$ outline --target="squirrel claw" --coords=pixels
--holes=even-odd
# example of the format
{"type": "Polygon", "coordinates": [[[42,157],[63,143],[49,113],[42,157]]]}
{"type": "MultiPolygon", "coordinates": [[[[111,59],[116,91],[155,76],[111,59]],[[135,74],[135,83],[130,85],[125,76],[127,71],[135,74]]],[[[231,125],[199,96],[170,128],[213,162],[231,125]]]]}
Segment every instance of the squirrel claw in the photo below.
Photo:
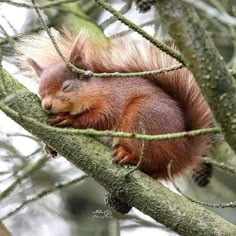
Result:
{"type": "Polygon", "coordinates": [[[56,126],[66,126],[71,124],[71,121],[69,120],[64,120],[56,124],[56,126]]]}
{"type": "Polygon", "coordinates": [[[61,115],[54,115],[48,119],[47,123],[51,125],[55,125],[63,121],[64,119],[65,118],[61,115]]]}
{"type": "Polygon", "coordinates": [[[114,149],[113,154],[114,158],[113,161],[114,163],[123,164],[137,164],[137,161],[135,156],[131,153],[127,151],[122,146],[118,146],[114,149]]]}

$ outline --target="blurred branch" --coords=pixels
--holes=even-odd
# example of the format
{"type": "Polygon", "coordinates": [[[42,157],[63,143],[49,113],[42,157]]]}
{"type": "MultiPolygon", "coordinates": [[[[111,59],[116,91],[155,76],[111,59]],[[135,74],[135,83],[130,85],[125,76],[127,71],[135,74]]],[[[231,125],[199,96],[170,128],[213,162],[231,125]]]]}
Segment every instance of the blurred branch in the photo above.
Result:
{"type": "Polygon", "coordinates": [[[220,162],[218,162],[214,160],[211,158],[204,158],[204,162],[206,163],[210,163],[219,168],[232,174],[236,176],[236,168],[230,166],[224,163],[220,162]]]}
{"type": "Polygon", "coordinates": [[[236,201],[225,203],[217,204],[209,203],[197,200],[189,196],[182,191],[175,182],[173,177],[172,174],[171,165],[172,167],[172,162],[170,162],[168,166],[168,175],[171,182],[174,186],[177,191],[187,199],[191,202],[195,203],[199,205],[204,206],[216,208],[235,208],[236,206],[236,201]]]}
{"type": "Polygon", "coordinates": [[[15,28],[8,19],[7,19],[5,15],[1,14],[0,15],[4,20],[5,20],[9,27],[15,35],[16,33],[17,35],[17,30],[15,28]]]}
{"type": "Polygon", "coordinates": [[[0,29],[6,37],[7,40],[12,46],[14,43],[11,37],[2,25],[0,23],[0,29]]]}
{"type": "MultiPolygon", "coordinates": [[[[116,17],[112,15],[111,17],[110,17],[100,24],[100,27],[104,29],[116,21],[116,17]]],[[[126,4],[121,8],[119,12],[124,15],[125,14],[129,11],[132,5],[132,1],[130,0],[126,1],[126,4]]]]}
{"type": "MultiPolygon", "coordinates": [[[[130,33],[132,33],[136,32],[131,29],[127,29],[129,30],[120,31],[122,32],[112,34],[110,37],[117,37],[115,36],[119,37],[124,36],[130,33]]],[[[142,28],[146,26],[153,25],[158,21],[155,19],[152,20],[148,21],[142,24],[138,25],[138,27],[142,28]]]]}
{"type": "Polygon", "coordinates": [[[56,184],[51,188],[44,190],[41,192],[37,194],[30,197],[27,197],[27,200],[26,200],[19,206],[15,209],[10,212],[6,215],[2,217],[1,216],[1,220],[4,220],[17,213],[18,212],[27,205],[44,197],[45,196],[58,190],[61,190],[72,185],[82,181],[89,176],[85,175],[82,175],[84,176],[81,176],[72,180],[62,183],[58,183],[56,184]]]}
{"type": "MultiPolygon", "coordinates": [[[[71,3],[79,1],[77,0],[57,0],[59,1],[49,2],[40,6],[37,6],[36,8],[42,9],[47,8],[58,6],[66,3],[71,3]]],[[[35,8],[35,6],[32,5],[27,3],[21,3],[9,0],[0,0],[0,3],[5,3],[18,7],[31,8],[29,9],[34,8],[35,8]]]]}
{"type": "MultiPolygon", "coordinates": [[[[230,62],[227,64],[230,66],[234,67],[234,66],[236,59],[236,27],[230,24],[228,24],[226,25],[228,29],[232,39],[230,40],[232,40],[233,48],[234,52],[230,62]]],[[[225,14],[228,14],[225,8],[222,3],[223,2],[221,2],[217,0],[210,0],[210,3],[214,6],[221,12],[225,14]]],[[[236,22],[236,17],[235,20],[236,22]]]]}
{"type": "Polygon", "coordinates": [[[222,58],[219,54],[208,34],[201,24],[198,16],[194,10],[190,5],[180,1],[177,2],[173,0],[157,0],[157,8],[163,21],[165,22],[169,32],[188,64],[204,94],[205,95],[217,121],[221,125],[226,140],[236,152],[236,90],[235,81],[226,69],[225,64],[222,58]]]}
{"type": "Polygon", "coordinates": [[[46,156],[44,156],[38,160],[34,163],[30,163],[24,168],[23,173],[18,175],[15,180],[7,188],[1,192],[0,193],[0,200],[1,200],[8,196],[16,187],[21,181],[25,179],[30,175],[39,169],[45,164],[48,159],[48,157],[46,156]]]}
{"type": "Polygon", "coordinates": [[[236,79],[236,70],[234,69],[229,69],[229,70],[234,78],[236,79]]]}
{"type": "MultiPolygon", "coordinates": [[[[94,77],[128,77],[147,76],[151,74],[156,74],[163,73],[174,70],[180,69],[184,66],[182,64],[168,68],[166,68],[159,70],[141,72],[127,73],[120,73],[116,72],[112,73],[95,73],[91,71],[82,69],[77,67],[69,62],[68,59],[64,56],[59,47],[56,41],[49,28],[43,19],[39,10],[40,9],[35,8],[35,10],[39,18],[41,24],[43,28],[44,28],[53,44],[55,49],[61,58],[64,62],[74,73],[83,74],[87,76],[94,77]]],[[[155,42],[161,43],[162,47],[164,45],[166,51],[169,47],[166,45],[154,39],[155,42]]],[[[35,0],[32,0],[32,3],[35,4],[35,0]]],[[[171,48],[170,50],[174,52],[171,48]]],[[[150,37],[153,39],[151,36],[150,37]]]]}
{"type": "Polygon", "coordinates": [[[90,14],[96,7],[96,2],[95,4],[94,0],[90,0],[87,4],[83,6],[83,12],[87,14],[87,15],[91,15],[90,14]]]}
{"type": "Polygon", "coordinates": [[[8,112],[7,114],[27,130],[36,136],[66,158],[76,166],[89,174],[108,191],[124,201],[129,205],[135,207],[144,213],[182,235],[190,236],[198,234],[203,236],[230,235],[236,235],[236,227],[215,214],[197,205],[190,202],[186,199],[171,191],[150,177],[139,171],[134,172],[125,179],[125,174],[129,171],[122,166],[113,164],[111,160],[112,155],[110,149],[93,139],[85,136],[79,136],[71,134],[63,134],[55,131],[46,126],[39,127],[24,119],[23,116],[27,116],[41,123],[46,123],[47,117],[45,113],[41,108],[37,96],[30,92],[8,74],[2,70],[0,82],[0,99],[17,91],[23,91],[15,96],[8,103],[8,107],[16,112],[20,112],[21,116],[12,116],[8,112]]]}
{"type": "Polygon", "coordinates": [[[0,236],[11,236],[11,234],[6,227],[1,221],[0,223],[0,236]]]}
{"type": "Polygon", "coordinates": [[[156,39],[147,33],[137,25],[131,21],[129,20],[112,7],[111,5],[107,3],[103,0],[95,0],[98,5],[105,9],[118,19],[120,21],[131,29],[132,29],[138,33],[144,38],[146,39],[151,43],[174,58],[182,64],[185,65],[185,63],[182,57],[182,55],[175,51],[170,47],[164,43],[156,39]]]}
{"type": "Polygon", "coordinates": [[[183,0],[186,2],[190,4],[196,8],[200,10],[205,12],[207,15],[217,19],[218,20],[225,24],[229,25],[236,26],[236,17],[231,16],[226,12],[221,12],[219,11],[215,8],[207,4],[206,3],[199,0],[198,1],[192,0],[183,0]]]}
{"type": "MultiPolygon", "coordinates": [[[[36,33],[40,31],[41,29],[42,31],[42,27],[41,26],[37,26],[32,28],[30,28],[26,30],[28,31],[24,32],[11,36],[12,40],[16,40],[16,41],[23,37],[28,35],[29,34],[36,33]]],[[[9,43],[9,41],[7,38],[5,39],[0,40],[0,46],[5,45],[3,44],[9,43]]],[[[48,27],[54,26],[52,24],[52,23],[49,22],[47,23],[48,27]]]]}
{"type": "Polygon", "coordinates": [[[24,134],[20,133],[5,133],[1,131],[0,130],[0,135],[2,132],[2,134],[7,136],[8,137],[22,137],[31,139],[36,142],[37,142],[41,141],[37,138],[31,135],[24,134]]]}

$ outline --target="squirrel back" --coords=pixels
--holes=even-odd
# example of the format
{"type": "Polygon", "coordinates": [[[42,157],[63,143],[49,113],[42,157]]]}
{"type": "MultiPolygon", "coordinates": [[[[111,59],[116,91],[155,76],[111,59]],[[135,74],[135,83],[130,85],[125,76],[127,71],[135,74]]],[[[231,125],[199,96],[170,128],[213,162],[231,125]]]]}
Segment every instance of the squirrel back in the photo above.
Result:
{"type": "MultiPolygon", "coordinates": [[[[86,78],[81,82],[80,89],[80,93],[85,83],[87,95],[84,93],[84,100],[80,98],[77,103],[95,103],[95,100],[106,100],[107,107],[102,111],[110,114],[103,114],[107,123],[107,117],[116,117],[114,113],[121,112],[121,107],[125,111],[123,117],[117,115],[121,121],[109,122],[122,124],[116,130],[141,133],[137,116],[144,123],[145,131],[149,134],[171,133],[199,129],[207,128],[211,127],[213,118],[210,109],[190,71],[185,68],[177,70],[160,74],[153,74],[143,78],[92,78],[93,82],[86,82],[86,78]],[[112,95],[108,98],[102,99],[102,95],[98,94],[103,90],[96,91],[92,102],[89,97],[93,87],[93,92],[97,89],[101,89],[98,84],[104,85],[104,90],[109,90],[112,95]],[[136,97],[138,93],[146,95],[145,101],[136,97]],[[122,102],[125,96],[129,103],[119,103],[119,98],[122,102]],[[117,100],[117,90],[120,90],[121,95],[117,100]],[[105,82],[105,80],[111,80],[111,82],[105,82]],[[132,125],[128,123],[132,121],[132,125]]],[[[177,61],[144,39],[136,39],[129,35],[110,39],[103,43],[96,41],[96,38],[89,36],[87,32],[82,30],[76,38],[73,34],[65,33],[63,37],[59,36],[58,44],[64,55],[69,59],[71,63],[81,68],[97,72],[133,72],[148,71],[171,67],[171,66],[178,65],[177,61]]],[[[145,142],[145,153],[141,169],[146,173],[155,177],[167,178],[167,166],[170,161],[174,159],[173,172],[176,175],[191,167],[195,167],[198,163],[201,156],[207,154],[211,141],[209,135],[205,135],[173,140],[169,140],[157,142],[145,142]]],[[[57,66],[63,62],[55,51],[49,39],[42,36],[37,35],[27,41],[31,43],[22,43],[20,47],[21,52],[32,59],[34,63],[30,63],[37,72],[38,65],[42,68],[54,68],[50,70],[60,75],[64,74],[64,78],[76,77],[63,66],[57,66]],[[38,45],[37,49],[33,45],[38,45]]],[[[124,139],[114,139],[113,145],[115,149],[115,161],[121,163],[137,163],[139,157],[141,146],[140,141],[124,139]]],[[[89,128],[90,126],[82,125],[81,115],[63,119],[71,122],[74,127],[83,128],[89,128]]],[[[96,112],[92,112],[83,115],[84,119],[90,124],[95,121],[96,112]]],[[[115,129],[114,126],[107,126],[103,124],[99,126],[91,126],[100,129],[115,129]]],[[[55,81],[59,76],[54,76],[55,81]]]]}
{"type": "MultiPolygon", "coordinates": [[[[81,61],[73,60],[73,53],[72,56],[72,63],[83,66],[88,69],[95,72],[131,72],[150,71],[174,66],[179,64],[176,60],[143,38],[133,38],[129,35],[110,39],[107,45],[101,45],[94,43],[95,47],[90,46],[90,41],[86,39],[87,35],[82,33],[82,34],[78,36],[74,44],[73,49],[74,55],[78,55],[79,51],[85,54],[81,61]],[[86,42],[88,43],[86,48],[86,42]]],[[[186,68],[155,75],[155,73],[144,78],[152,80],[156,83],[155,84],[168,94],[171,98],[177,102],[184,115],[185,125],[185,131],[208,128],[212,126],[213,116],[208,104],[207,103],[191,72],[186,68]]],[[[207,154],[211,141],[211,137],[208,135],[202,135],[188,138],[191,142],[189,146],[192,155],[196,156],[200,156],[207,154]]]]}

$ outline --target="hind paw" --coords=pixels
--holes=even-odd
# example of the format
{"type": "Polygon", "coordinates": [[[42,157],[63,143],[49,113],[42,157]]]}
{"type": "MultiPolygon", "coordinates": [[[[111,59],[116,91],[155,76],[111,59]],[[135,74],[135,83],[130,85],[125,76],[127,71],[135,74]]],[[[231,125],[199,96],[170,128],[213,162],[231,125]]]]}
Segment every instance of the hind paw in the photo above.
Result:
{"type": "Polygon", "coordinates": [[[113,157],[113,161],[114,163],[123,164],[137,164],[138,161],[136,156],[132,154],[132,153],[128,151],[123,147],[119,145],[116,145],[114,148],[113,155],[114,159],[113,157]]]}

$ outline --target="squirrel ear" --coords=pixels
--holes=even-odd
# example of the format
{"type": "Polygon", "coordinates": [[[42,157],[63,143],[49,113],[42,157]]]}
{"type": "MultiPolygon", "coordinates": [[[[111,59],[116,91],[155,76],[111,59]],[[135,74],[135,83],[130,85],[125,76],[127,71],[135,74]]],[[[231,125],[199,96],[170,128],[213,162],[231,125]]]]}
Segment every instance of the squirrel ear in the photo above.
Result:
{"type": "Polygon", "coordinates": [[[69,61],[73,64],[76,65],[80,64],[81,63],[81,59],[82,59],[80,54],[81,52],[80,48],[81,50],[81,48],[79,44],[80,44],[79,40],[77,37],[75,41],[73,44],[71,52],[69,61]]]}
{"type": "Polygon", "coordinates": [[[72,64],[79,66],[82,66],[83,64],[82,59],[83,61],[85,51],[86,49],[85,50],[86,45],[85,45],[88,40],[88,36],[87,32],[82,30],[75,40],[72,47],[69,60],[72,64]]]}
{"type": "Polygon", "coordinates": [[[30,58],[27,58],[27,63],[33,68],[36,73],[39,78],[41,74],[43,70],[43,69],[37,62],[30,58]]]}

